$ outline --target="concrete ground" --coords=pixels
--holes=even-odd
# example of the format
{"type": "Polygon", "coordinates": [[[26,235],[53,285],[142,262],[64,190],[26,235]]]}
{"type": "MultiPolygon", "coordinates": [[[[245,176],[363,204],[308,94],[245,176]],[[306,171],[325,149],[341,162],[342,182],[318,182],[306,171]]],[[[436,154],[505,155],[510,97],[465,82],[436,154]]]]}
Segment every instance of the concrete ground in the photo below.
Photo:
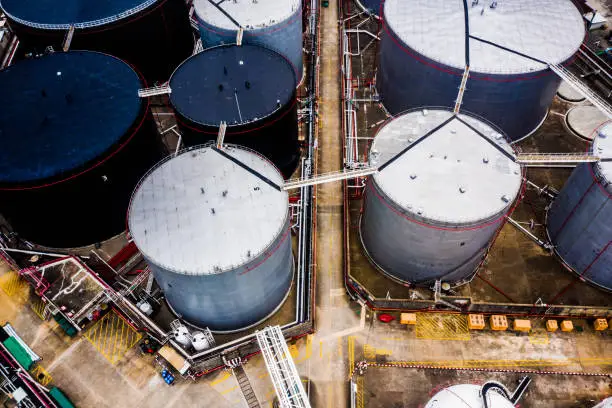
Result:
{"type": "MultiPolygon", "coordinates": [[[[459,384],[480,384],[492,380],[502,383],[511,391],[517,386],[518,382],[524,375],[520,374],[511,374],[433,370],[394,368],[369,368],[363,378],[364,390],[364,404],[369,408],[383,408],[423,407],[433,395],[442,388],[459,384]]],[[[532,382],[520,402],[520,407],[537,408],[590,408],[609,395],[612,390],[609,378],[564,376],[531,375],[532,382]]]]}

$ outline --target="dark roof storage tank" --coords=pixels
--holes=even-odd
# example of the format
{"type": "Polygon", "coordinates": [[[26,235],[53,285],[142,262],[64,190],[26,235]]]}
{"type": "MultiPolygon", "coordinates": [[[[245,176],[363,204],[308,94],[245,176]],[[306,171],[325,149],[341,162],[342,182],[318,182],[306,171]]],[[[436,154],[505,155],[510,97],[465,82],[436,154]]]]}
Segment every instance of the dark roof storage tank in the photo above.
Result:
{"type": "Polygon", "coordinates": [[[296,168],[299,156],[295,75],[288,61],[278,53],[260,46],[248,45],[229,45],[210,48],[189,58],[176,69],[169,82],[171,88],[170,101],[176,112],[178,123],[186,146],[199,145],[217,138],[221,122],[227,122],[225,141],[254,149],[267,157],[288,177],[296,168]]]}
{"type": "Polygon", "coordinates": [[[380,9],[382,4],[382,0],[355,0],[358,5],[365,11],[370,14],[377,16],[381,14],[380,9]]]}
{"type": "Polygon", "coordinates": [[[465,70],[469,64],[469,75],[461,108],[479,115],[499,127],[514,141],[524,138],[536,130],[543,121],[561,80],[546,64],[562,64],[571,60],[581,45],[585,34],[583,18],[570,0],[503,0],[499,1],[445,0],[387,0],[382,4],[384,25],[379,50],[379,61],[377,77],[377,87],[385,107],[393,114],[424,106],[454,107],[465,70]]]}
{"type": "Polygon", "coordinates": [[[559,194],[552,203],[547,215],[547,231],[556,253],[566,265],[583,279],[606,290],[612,291],[612,160],[612,123],[609,122],[597,129],[593,138],[592,153],[606,160],[595,163],[583,163],[575,169],[559,194]]]}
{"type": "Polygon", "coordinates": [[[235,331],[247,328],[265,319],[279,308],[289,293],[293,272],[288,194],[273,187],[283,184],[282,175],[269,161],[254,152],[238,146],[227,145],[220,151],[210,147],[195,147],[159,163],[142,181],[134,193],[129,212],[129,229],[134,241],[144,256],[173,311],[190,323],[219,332],[235,331]]]}
{"type": "Polygon", "coordinates": [[[145,76],[148,81],[166,81],[175,67],[193,52],[194,39],[188,16],[188,9],[184,0],[114,0],[98,1],[76,0],[61,2],[54,0],[0,0],[0,6],[6,14],[10,24],[20,41],[20,50],[27,52],[41,53],[49,46],[60,52],[71,26],[75,26],[70,48],[77,50],[84,49],[105,52],[126,60],[145,76]]]}
{"type": "Polygon", "coordinates": [[[502,226],[521,188],[522,178],[520,165],[516,163],[513,150],[500,132],[482,120],[467,114],[454,115],[451,111],[439,109],[410,111],[390,120],[380,129],[371,146],[370,163],[379,167],[379,172],[370,177],[365,190],[363,214],[360,229],[362,241],[368,257],[382,272],[396,280],[417,285],[429,285],[436,280],[456,284],[463,283],[472,276],[482,261],[498,229],[502,226]]]}
{"type": "Polygon", "coordinates": [[[146,101],[137,96],[142,84],[141,79],[131,67],[119,59],[101,53],[75,51],[67,53],[56,53],[37,59],[22,61],[0,72],[0,87],[3,93],[0,103],[0,211],[22,237],[44,246],[65,248],[89,245],[112,237],[125,229],[125,215],[132,190],[149,167],[161,158],[161,148],[146,101]]]}
{"type": "Polygon", "coordinates": [[[297,83],[301,81],[303,73],[302,0],[236,0],[228,1],[208,0],[194,0],[194,7],[204,48],[220,45],[236,43],[237,33],[243,27],[243,42],[247,44],[260,45],[274,50],[285,56],[291,63],[296,73],[297,83]]]}

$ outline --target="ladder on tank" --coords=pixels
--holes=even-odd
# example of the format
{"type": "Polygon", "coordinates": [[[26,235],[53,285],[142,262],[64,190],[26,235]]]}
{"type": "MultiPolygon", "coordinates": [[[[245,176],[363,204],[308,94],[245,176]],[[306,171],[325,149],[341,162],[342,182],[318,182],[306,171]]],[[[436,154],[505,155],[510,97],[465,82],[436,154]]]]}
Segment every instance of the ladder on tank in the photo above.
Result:
{"type": "Polygon", "coordinates": [[[232,371],[235,377],[243,396],[248,408],[260,408],[259,402],[254,392],[248,377],[242,365],[238,365],[232,368],[232,371]]]}
{"type": "Polygon", "coordinates": [[[570,153],[521,153],[517,155],[516,162],[527,167],[574,167],[582,163],[593,163],[603,161],[609,161],[612,159],[602,158],[590,154],[570,153]]]}
{"type": "Polygon", "coordinates": [[[601,97],[593,91],[584,83],[582,81],[563,66],[559,64],[548,64],[549,68],[573,88],[581,94],[610,119],[612,119],[612,107],[601,97]]]}
{"type": "Polygon", "coordinates": [[[310,403],[288,348],[280,326],[276,325],[256,332],[256,337],[262,353],[267,368],[275,390],[278,397],[281,408],[310,408],[310,403]]]}
{"type": "Polygon", "coordinates": [[[456,114],[458,114],[460,110],[469,77],[470,68],[468,64],[465,68],[460,85],[458,95],[455,104],[453,112],[456,114]]]}

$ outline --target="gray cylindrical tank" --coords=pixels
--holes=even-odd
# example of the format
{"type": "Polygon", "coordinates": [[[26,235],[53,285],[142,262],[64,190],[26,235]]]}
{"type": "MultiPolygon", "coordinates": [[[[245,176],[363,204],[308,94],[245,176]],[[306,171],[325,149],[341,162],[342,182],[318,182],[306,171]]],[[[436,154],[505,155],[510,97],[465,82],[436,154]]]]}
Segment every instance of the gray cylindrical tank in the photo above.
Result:
{"type": "MultiPolygon", "coordinates": [[[[563,188],[552,204],[547,216],[547,228],[549,237],[554,245],[556,253],[568,267],[584,279],[606,290],[612,290],[612,202],[610,198],[612,193],[612,162],[593,163],[579,165],[573,172],[563,188]]],[[[598,129],[592,145],[592,152],[602,158],[612,158],[612,123],[609,122],[598,129]]]]}
{"type": "Polygon", "coordinates": [[[365,251],[374,264],[391,278],[412,284],[425,285],[437,280],[459,284],[470,278],[483,259],[496,232],[502,225],[521,188],[521,168],[515,163],[513,150],[498,130],[474,117],[462,114],[457,118],[448,109],[410,111],[392,119],[380,129],[373,142],[370,153],[370,164],[384,167],[368,180],[364,200],[364,209],[360,229],[365,251]],[[382,165],[409,146],[413,146],[389,165],[382,165]]]}
{"type": "Polygon", "coordinates": [[[141,181],[133,196],[129,212],[129,228],[135,243],[145,257],[171,308],[187,322],[219,332],[235,331],[249,327],[265,319],[280,306],[288,294],[293,275],[288,194],[277,190],[265,182],[264,178],[280,186],[283,181],[282,175],[266,158],[246,149],[230,145],[222,149],[231,159],[210,147],[200,147],[184,151],[177,156],[161,162],[141,181]],[[255,171],[251,173],[236,162],[237,160],[255,171]]]}
{"type": "MultiPolygon", "coordinates": [[[[444,389],[436,394],[425,406],[425,408],[458,408],[460,407],[481,408],[485,407],[483,398],[481,394],[482,386],[471,384],[461,384],[452,386],[444,389]]],[[[487,392],[487,404],[488,408],[513,408],[514,404],[509,400],[496,391],[487,392]]]]}
{"type": "Polygon", "coordinates": [[[584,25],[582,17],[570,0],[525,0],[499,1],[496,8],[489,7],[491,1],[467,2],[470,39],[466,53],[466,15],[463,1],[433,0],[386,0],[383,5],[384,28],[380,45],[377,87],[385,107],[393,114],[421,106],[454,106],[466,64],[469,58],[470,74],[463,100],[462,108],[485,118],[499,127],[513,140],[518,140],[532,133],[544,119],[561,80],[544,63],[532,60],[503,49],[499,46],[545,61],[557,64],[566,62],[578,51],[584,37],[584,25]]]}
{"type": "Polygon", "coordinates": [[[303,69],[302,40],[302,7],[301,0],[236,0],[221,2],[215,1],[216,5],[208,0],[194,0],[194,7],[204,48],[225,44],[235,44],[237,33],[240,27],[244,28],[243,43],[263,46],[276,51],[285,56],[293,64],[299,84],[301,82],[303,69]]]}

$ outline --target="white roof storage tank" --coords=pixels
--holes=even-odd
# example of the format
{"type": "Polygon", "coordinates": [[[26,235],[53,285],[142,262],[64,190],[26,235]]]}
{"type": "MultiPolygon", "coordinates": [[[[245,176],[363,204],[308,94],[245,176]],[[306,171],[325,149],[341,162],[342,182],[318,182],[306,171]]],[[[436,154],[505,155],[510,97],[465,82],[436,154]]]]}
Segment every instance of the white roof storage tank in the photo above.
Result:
{"type": "Polygon", "coordinates": [[[361,236],[365,251],[370,259],[381,271],[395,280],[416,285],[428,285],[437,280],[457,284],[463,283],[471,277],[483,259],[498,229],[502,226],[521,188],[522,178],[520,165],[515,162],[514,152],[500,132],[481,120],[465,114],[455,116],[450,110],[437,109],[410,111],[390,120],[380,129],[373,142],[370,153],[370,164],[379,166],[379,171],[368,180],[364,197],[364,210],[360,227],[361,236]]]}
{"type": "Polygon", "coordinates": [[[235,331],[247,328],[265,319],[280,306],[288,294],[293,275],[288,194],[276,188],[284,183],[281,173],[264,157],[244,148],[228,145],[220,151],[212,147],[197,147],[161,162],[141,181],[134,194],[129,212],[129,228],[135,243],[144,256],[173,311],[190,323],[219,332],[235,331]]]}
{"type": "Polygon", "coordinates": [[[377,87],[386,108],[393,114],[423,106],[454,106],[466,67],[469,65],[469,75],[461,109],[480,115],[499,127],[514,141],[531,134],[543,122],[561,79],[549,69],[547,63],[562,64],[571,60],[583,41],[585,33],[582,17],[570,0],[500,0],[496,1],[402,0],[386,0],[382,7],[384,25],[380,47],[377,87]]]}
{"type": "MultiPolygon", "coordinates": [[[[482,386],[470,384],[463,384],[449,387],[437,393],[425,406],[425,408],[485,408],[484,402],[481,391],[482,386]]],[[[494,391],[489,391],[486,396],[488,408],[514,408],[514,405],[506,398],[500,394],[494,391]]]]}
{"type": "Polygon", "coordinates": [[[225,44],[236,44],[238,29],[243,28],[243,43],[264,46],[280,53],[291,62],[296,72],[297,82],[301,82],[303,69],[302,40],[302,0],[230,0],[226,1],[210,0],[194,0],[195,11],[204,48],[225,44]]]}

